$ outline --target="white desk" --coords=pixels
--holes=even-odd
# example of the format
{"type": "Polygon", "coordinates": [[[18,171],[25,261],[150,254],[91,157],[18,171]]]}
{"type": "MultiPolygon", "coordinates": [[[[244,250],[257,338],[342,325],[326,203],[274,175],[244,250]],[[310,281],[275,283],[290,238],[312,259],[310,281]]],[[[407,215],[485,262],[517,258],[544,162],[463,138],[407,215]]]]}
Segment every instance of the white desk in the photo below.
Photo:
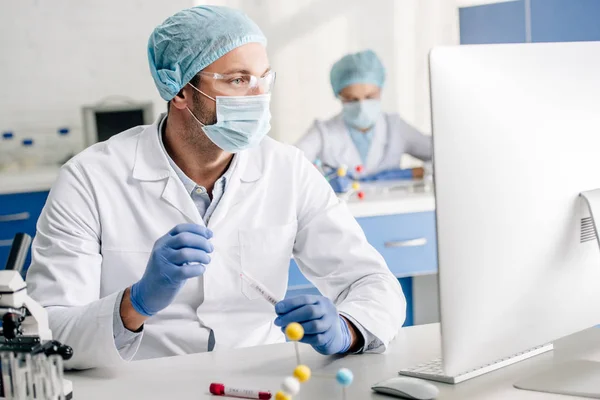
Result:
{"type": "Polygon", "coordinates": [[[365,199],[359,200],[355,195],[348,200],[348,206],[355,218],[416,213],[434,211],[435,207],[434,195],[432,189],[425,189],[422,184],[415,184],[409,181],[386,181],[375,183],[361,183],[361,189],[365,194],[365,199]]]}
{"type": "MultiPolygon", "coordinates": [[[[135,362],[116,368],[67,373],[67,378],[74,382],[74,399],[96,400],[119,399],[144,399],[148,400],[221,398],[209,396],[209,382],[219,382],[234,386],[256,387],[276,391],[284,377],[291,374],[295,366],[295,358],[292,343],[274,345],[135,362]]],[[[310,366],[314,374],[334,374],[341,367],[349,367],[355,374],[354,384],[348,389],[348,399],[392,399],[374,393],[369,389],[373,383],[395,376],[399,369],[434,358],[440,354],[439,336],[439,324],[432,324],[403,329],[385,355],[361,355],[341,357],[322,357],[307,346],[301,346],[302,362],[310,366]]],[[[437,384],[441,391],[439,399],[458,400],[472,399],[485,400],[508,399],[539,400],[563,400],[568,397],[516,390],[511,386],[517,380],[551,365],[555,362],[571,359],[584,358],[600,360],[600,329],[592,329],[555,342],[554,351],[454,386],[442,384],[437,384]]],[[[294,400],[341,399],[340,388],[333,379],[313,378],[303,385],[300,393],[294,400]]]]}
{"type": "Polygon", "coordinates": [[[33,192],[49,191],[58,175],[59,168],[55,167],[45,167],[29,170],[10,172],[4,172],[0,173],[0,194],[9,194],[33,192]]]}

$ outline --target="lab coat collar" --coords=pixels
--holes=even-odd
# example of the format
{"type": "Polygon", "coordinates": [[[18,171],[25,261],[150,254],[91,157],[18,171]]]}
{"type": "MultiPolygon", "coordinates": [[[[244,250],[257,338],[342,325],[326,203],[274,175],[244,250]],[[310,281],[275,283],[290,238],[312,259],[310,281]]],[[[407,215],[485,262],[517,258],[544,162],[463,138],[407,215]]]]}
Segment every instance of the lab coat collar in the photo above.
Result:
{"type": "MultiPolygon", "coordinates": [[[[144,131],[140,134],[136,150],[132,175],[134,179],[145,181],[156,181],[164,179],[168,177],[170,173],[170,168],[168,160],[163,150],[159,141],[158,131],[161,120],[166,116],[163,112],[153,124],[146,127],[144,131]]],[[[260,146],[257,148],[243,151],[239,153],[239,159],[236,168],[239,173],[232,176],[233,179],[236,175],[244,182],[254,182],[258,180],[262,177],[262,150],[260,146]]]]}
{"type": "MultiPolygon", "coordinates": [[[[149,126],[140,134],[137,145],[133,169],[133,179],[145,181],[153,181],[158,184],[166,180],[160,196],[183,214],[191,222],[200,224],[204,223],[194,203],[180,180],[171,170],[167,155],[161,145],[158,133],[160,122],[164,117],[163,113],[153,124],[149,126]]],[[[210,220],[211,227],[217,226],[225,220],[230,210],[244,199],[252,183],[261,178],[262,174],[262,147],[240,152],[234,161],[238,163],[233,167],[233,172],[223,195],[210,220]]]]}
{"type": "Polygon", "coordinates": [[[146,127],[139,137],[136,150],[133,168],[133,178],[142,181],[155,181],[164,179],[168,177],[170,173],[169,163],[165,153],[162,149],[159,141],[158,132],[158,128],[161,121],[164,117],[162,113],[153,124],[146,127]]]}

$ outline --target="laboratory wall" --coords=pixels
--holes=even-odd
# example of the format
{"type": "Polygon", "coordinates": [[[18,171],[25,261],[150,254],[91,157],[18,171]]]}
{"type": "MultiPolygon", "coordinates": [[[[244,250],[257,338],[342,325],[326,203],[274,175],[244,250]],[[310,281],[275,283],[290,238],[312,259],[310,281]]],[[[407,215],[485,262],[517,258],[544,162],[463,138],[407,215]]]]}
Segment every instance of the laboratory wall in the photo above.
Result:
{"type": "Polygon", "coordinates": [[[458,24],[457,7],[453,1],[443,0],[308,0],[283,1],[276,0],[214,0],[207,3],[241,8],[259,24],[269,39],[268,50],[273,69],[278,73],[272,105],[273,118],[271,135],[284,142],[293,143],[311,126],[315,119],[328,119],[341,111],[341,106],[332,93],[329,78],[330,69],[334,62],[349,52],[372,49],[380,56],[388,72],[383,98],[384,109],[389,112],[398,112],[409,122],[425,132],[430,132],[430,119],[427,56],[430,49],[435,45],[458,44],[458,24]]]}
{"type": "Polygon", "coordinates": [[[2,79],[0,102],[0,131],[12,131],[20,138],[32,136],[40,139],[36,142],[42,147],[44,140],[55,136],[57,127],[69,127],[73,133],[72,140],[81,145],[81,109],[83,105],[105,102],[150,101],[154,102],[154,112],[158,113],[165,109],[165,102],[160,99],[150,76],[147,63],[146,46],[149,34],[155,26],[176,11],[193,5],[193,0],[147,1],[139,0],[55,0],[49,1],[20,0],[1,2],[0,7],[0,75],[2,79]]]}
{"type": "Polygon", "coordinates": [[[243,9],[260,25],[269,39],[269,53],[273,67],[278,73],[272,108],[274,118],[271,136],[288,143],[294,143],[315,120],[328,118],[340,112],[340,104],[334,97],[329,84],[329,70],[334,62],[346,53],[372,48],[381,57],[388,71],[383,99],[385,111],[398,112],[409,122],[426,132],[430,132],[430,121],[427,56],[432,46],[458,43],[458,17],[456,3],[445,0],[300,0],[290,1],[268,0],[177,0],[169,1],[113,0],[99,1],[57,0],[53,1],[23,0],[3,4],[0,10],[1,76],[5,77],[0,105],[0,132],[13,131],[19,138],[55,136],[57,128],[68,127],[76,144],[81,147],[81,106],[106,102],[153,101],[155,115],[166,109],[154,86],[147,67],[146,44],[152,28],[177,10],[198,4],[226,5],[243,9]]]}

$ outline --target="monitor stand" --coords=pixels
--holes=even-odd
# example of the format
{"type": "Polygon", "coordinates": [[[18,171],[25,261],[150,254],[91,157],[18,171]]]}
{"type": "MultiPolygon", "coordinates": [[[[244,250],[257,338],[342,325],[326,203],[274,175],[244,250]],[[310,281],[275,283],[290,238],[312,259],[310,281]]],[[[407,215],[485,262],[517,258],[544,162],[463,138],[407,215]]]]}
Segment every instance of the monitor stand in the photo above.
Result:
{"type": "MultiPolygon", "coordinates": [[[[600,399],[600,362],[585,360],[575,360],[554,365],[551,369],[545,371],[530,377],[525,378],[514,384],[515,388],[526,390],[590,398],[600,399]]],[[[580,193],[580,195],[585,201],[588,207],[598,245],[600,246],[600,237],[599,239],[596,218],[600,223],[600,189],[580,193]]]]}
{"type": "Polygon", "coordinates": [[[600,399],[600,363],[587,360],[576,360],[554,365],[551,369],[523,379],[514,384],[515,388],[520,389],[548,393],[582,397],[600,399]]]}

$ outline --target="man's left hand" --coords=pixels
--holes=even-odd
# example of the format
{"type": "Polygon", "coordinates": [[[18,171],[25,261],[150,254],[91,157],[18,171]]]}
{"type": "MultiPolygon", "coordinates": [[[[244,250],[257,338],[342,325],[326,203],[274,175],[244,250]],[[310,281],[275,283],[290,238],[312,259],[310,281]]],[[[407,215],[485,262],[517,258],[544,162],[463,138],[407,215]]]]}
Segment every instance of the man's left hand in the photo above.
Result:
{"type": "Polygon", "coordinates": [[[275,320],[275,325],[281,327],[283,331],[287,325],[293,322],[301,324],[305,332],[304,337],[299,341],[309,344],[318,352],[325,355],[344,353],[353,348],[358,340],[354,328],[346,319],[339,315],[333,302],[324,296],[314,295],[303,295],[287,299],[276,304],[275,309],[278,316],[275,320]]]}

